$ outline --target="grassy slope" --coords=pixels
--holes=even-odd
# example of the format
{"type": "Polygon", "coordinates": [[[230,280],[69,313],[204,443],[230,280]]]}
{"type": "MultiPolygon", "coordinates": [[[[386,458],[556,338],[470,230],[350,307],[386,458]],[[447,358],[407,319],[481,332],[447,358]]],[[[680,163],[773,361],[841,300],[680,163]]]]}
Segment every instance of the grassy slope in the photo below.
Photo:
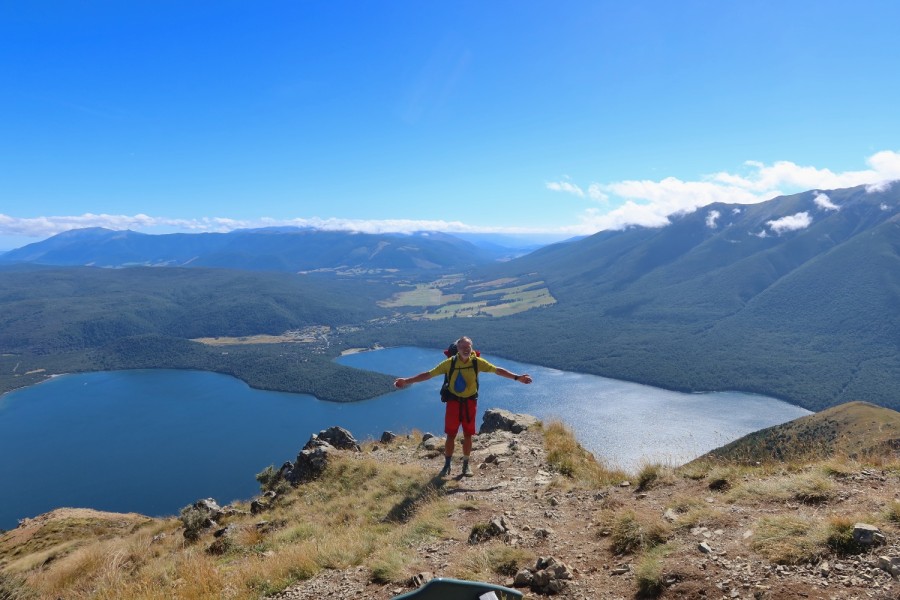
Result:
{"type": "Polygon", "coordinates": [[[809,460],[825,460],[837,454],[854,458],[869,455],[880,455],[887,451],[900,449],[900,412],[863,402],[850,402],[792,421],[755,432],[712,451],[696,461],[713,460],[742,463],[809,460]]]}
{"type": "MultiPolygon", "coordinates": [[[[773,597],[792,597],[798,590],[818,599],[821,580],[789,567],[775,574],[773,564],[817,564],[822,558],[834,564],[867,551],[848,542],[847,533],[857,519],[874,523],[893,541],[900,532],[900,509],[893,498],[900,474],[898,460],[872,455],[855,460],[833,457],[825,462],[795,461],[751,468],[726,462],[688,465],[675,470],[649,464],[633,476],[630,488],[620,485],[626,474],[607,471],[578,447],[564,426],[553,424],[516,438],[522,449],[480,469],[475,480],[433,480],[437,458],[419,445],[420,435],[337,457],[320,480],[303,484],[279,497],[273,509],[261,515],[236,514],[225,521],[232,531],[218,539],[209,528],[194,543],[185,543],[178,519],[147,520],[138,516],[56,512],[0,536],[0,585],[43,598],[177,598],[182,599],[259,598],[296,584],[306,599],[354,586],[358,596],[381,600],[409,587],[408,577],[430,568],[435,574],[507,583],[511,574],[542,556],[551,556],[578,568],[570,585],[584,597],[622,596],[668,588],[679,597],[719,596],[721,580],[746,580],[770,590],[773,597]],[[486,531],[490,520],[502,515],[517,529],[515,545],[496,539],[473,544],[468,542],[469,531],[486,531]],[[696,531],[709,532],[705,540],[729,559],[711,561],[696,550],[696,531]],[[629,564],[627,576],[611,574],[611,566],[629,564]],[[541,535],[521,528],[525,525],[551,532],[541,535]],[[676,515],[674,522],[662,518],[666,510],[676,515]],[[865,479],[866,494],[854,491],[865,479]]],[[[480,436],[475,458],[480,462],[509,443],[509,438],[480,436]]],[[[846,432],[862,431],[866,413],[850,406],[846,432]]],[[[859,579],[840,588],[848,594],[867,594],[867,582],[859,579]]],[[[872,572],[882,591],[890,591],[890,577],[872,572]]]]}

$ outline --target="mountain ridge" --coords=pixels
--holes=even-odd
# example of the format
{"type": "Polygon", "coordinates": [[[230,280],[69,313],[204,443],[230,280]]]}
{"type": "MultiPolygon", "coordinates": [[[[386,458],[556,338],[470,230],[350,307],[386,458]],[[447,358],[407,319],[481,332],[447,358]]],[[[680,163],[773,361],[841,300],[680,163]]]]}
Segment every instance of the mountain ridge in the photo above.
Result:
{"type": "Polygon", "coordinates": [[[514,261],[485,267],[475,273],[482,279],[542,280],[557,301],[554,306],[503,324],[485,321],[480,334],[502,342],[506,354],[528,345],[529,330],[543,334],[548,365],[682,390],[740,390],[776,396],[815,410],[850,400],[866,400],[897,409],[900,402],[893,391],[900,383],[900,185],[873,192],[862,186],[841,190],[805,192],[750,206],[717,205],[673,218],[671,224],[658,229],[638,228],[598,234],[570,244],[548,246],[514,261]],[[717,228],[708,227],[712,211],[733,216],[734,221],[719,219],[717,228]],[[796,228],[773,233],[773,228],[789,222],[796,228]],[[790,218],[810,212],[809,220],[790,218]],[[839,208],[822,208],[817,202],[839,208]]]}
{"type": "Polygon", "coordinates": [[[281,227],[277,228],[241,229],[226,233],[195,233],[145,234],[132,231],[91,228],[67,231],[47,239],[12,250],[0,256],[0,263],[28,262],[47,265],[119,267],[134,266],[180,266],[285,271],[334,270],[343,269],[424,271],[466,269],[495,260],[504,254],[501,250],[480,247],[451,235],[433,232],[371,234],[356,232],[281,227]]]}

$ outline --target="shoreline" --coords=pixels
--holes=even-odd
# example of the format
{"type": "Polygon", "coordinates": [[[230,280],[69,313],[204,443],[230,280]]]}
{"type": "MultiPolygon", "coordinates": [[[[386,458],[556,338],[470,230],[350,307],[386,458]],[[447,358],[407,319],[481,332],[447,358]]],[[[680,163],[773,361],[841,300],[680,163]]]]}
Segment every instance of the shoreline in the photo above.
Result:
{"type": "Polygon", "coordinates": [[[69,373],[52,373],[47,375],[46,375],[39,381],[25,384],[14,387],[0,393],[0,401],[9,394],[17,391],[42,384],[55,378],[71,374],[69,373]]]}
{"type": "Polygon", "coordinates": [[[386,348],[377,344],[372,347],[359,347],[349,348],[341,351],[340,356],[344,356],[363,353],[368,352],[376,351],[385,349],[386,348]]]}
{"type": "MultiPolygon", "coordinates": [[[[263,391],[280,391],[294,394],[309,395],[319,400],[327,402],[335,402],[340,404],[371,400],[376,397],[347,401],[324,399],[309,391],[293,390],[279,390],[263,387],[259,387],[233,373],[193,367],[147,367],[119,369],[103,369],[47,374],[39,381],[16,386],[0,393],[0,400],[10,393],[37,385],[64,375],[110,371],[147,369],[148,370],[191,370],[213,372],[233,377],[243,382],[251,388],[263,391]]],[[[755,390],[727,389],[691,390],[665,386],[659,384],[618,378],[594,373],[577,371],[569,371],[545,365],[536,365],[556,371],[576,373],[582,375],[593,376],[675,392],[694,395],[725,393],[738,393],[775,399],[795,407],[801,408],[810,412],[819,412],[810,409],[798,402],[790,400],[768,393],[755,390]]],[[[342,350],[336,358],[353,355],[405,347],[406,346],[383,346],[377,342],[369,347],[353,347],[342,350]]],[[[521,359],[510,357],[497,352],[494,356],[522,363],[521,359]]]]}

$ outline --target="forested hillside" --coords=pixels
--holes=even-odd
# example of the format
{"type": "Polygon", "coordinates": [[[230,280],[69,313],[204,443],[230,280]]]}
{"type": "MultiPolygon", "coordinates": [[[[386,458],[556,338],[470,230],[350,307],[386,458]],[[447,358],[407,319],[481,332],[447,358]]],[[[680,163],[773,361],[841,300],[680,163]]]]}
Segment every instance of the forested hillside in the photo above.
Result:
{"type": "MultiPolygon", "coordinates": [[[[523,360],[688,391],[733,389],[774,395],[814,410],[853,400],[863,400],[900,409],[900,209],[900,185],[884,191],[867,191],[864,187],[825,192],[812,191],[751,206],[714,205],[676,218],[666,227],[603,232],[583,240],[544,248],[517,260],[478,271],[465,285],[491,280],[544,281],[556,301],[555,305],[506,318],[408,325],[403,332],[409,343],[426,344],[467,331],[482,348],[523,360]],[[786,230],[778,224],[795,222],[804,226],[786,230]]],[[[389,343],[399,343],[400,336],[387,338],[389,343]]]]}
{"type": "Polygon", "coordinates": [[[384,313],[366,293],[379,294],[379,282],[347,282],[283,274],[204,269],[150,268],[104,269],[80,268],[16,268],[0,270],[0,349],[0,392],[39,381],[49,374],[90,370],[138,368],[194,368],[233,374],[258,388],[311,393],[323,399],[346,401],[365,399],[387,388],[388,378],[341,367],[332,362],[332,326],[338,330],[344,324],[363,322],[384,313]],[[274,334],[325,324],[330,327],[309,342],[265,345],[236,344],[223,348],[189,341],[193,338],[274,334]]]}

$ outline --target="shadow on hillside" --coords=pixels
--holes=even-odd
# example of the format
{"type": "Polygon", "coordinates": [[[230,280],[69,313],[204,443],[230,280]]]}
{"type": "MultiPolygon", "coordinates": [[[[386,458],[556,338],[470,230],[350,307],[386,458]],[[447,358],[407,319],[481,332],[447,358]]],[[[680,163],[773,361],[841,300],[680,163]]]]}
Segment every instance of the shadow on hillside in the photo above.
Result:
{"type": "MultiPolygon", "coordinates": [[[[437,494],[444,494],[448,495],[461,493],[488,492],[499,489],[504,486],[496,485],[480,488],[460,485],[451,489],[446,489],[447,480],[437,475],[430,480],[428,484],[418,489],[413,493],[406,496],[389,511],[385,518],[385,522],[398,523],[406,523],[415,515],[417,506],[424,501],[437,494]]],[[[460,483],[468,479],[460,475],[452,479],[460,483]]]]}
{"type": "Polygon", "coordinates": [[[385,521],[393,523],[406,523],[413,517],[419,504],[434,495],[440,493],[446,482],[439,476],[435,476],[425,485],[405,497],[391,509],[385,517],[385,521]]]}

